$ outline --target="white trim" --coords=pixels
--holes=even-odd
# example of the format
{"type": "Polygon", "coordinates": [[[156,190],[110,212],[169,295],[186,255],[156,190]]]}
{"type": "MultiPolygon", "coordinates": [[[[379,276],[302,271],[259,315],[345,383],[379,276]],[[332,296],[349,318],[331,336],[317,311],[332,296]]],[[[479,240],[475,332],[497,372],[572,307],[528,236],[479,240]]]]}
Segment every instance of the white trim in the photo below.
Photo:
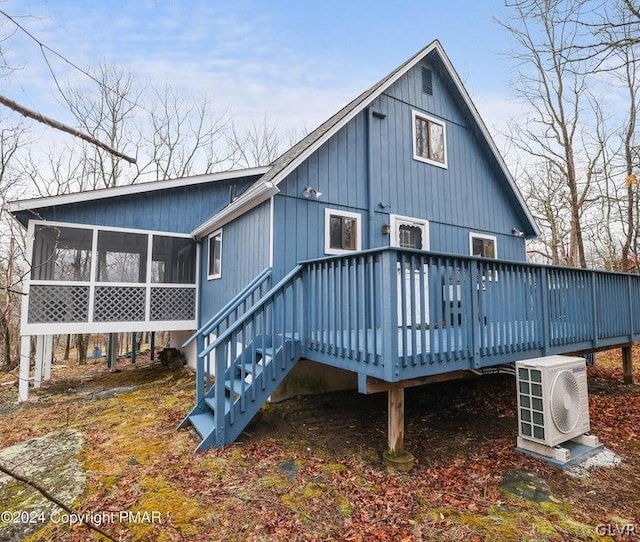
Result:
{"type": "Polygon", "coordinates": [[[97,225],[93,224],[86,224],[70,222],[51,221],[40,219],[30,219],[29,224],[50,226],[53,227],[67,227],[79,229],[120,232],[129,233],[136,233],[185,238],[193,238],[190,234],[175,232],[156,230],[150,230],[130,228],[97,225]]]}
{"type": "Polygon", "coordinates": [[[221,228],[208,235],[207,240],[207,279],[212,280],[221,278],[222,274],[222,264],[223,236],[223,232],[222,228],[221,228]],[[219,235],[220,237],[220,268],[218,273],[211,273],[211,259],[212,255],[211,244],[212,239],[213,239],[219,235]]]}
{"type": "Polygon", "coordinates": [[[494,235],[479,233],[471,231],[469,234],[469,254],[473,257],[473,240],[474,238],[490,240],[494,241],[494,259],[498,259],[498,250],[497,237],[494,235]]]}
{"type": "Polygon", "coordinates": [[[265,182],[253,186],[245,192],[230,204],[194,229],[190,234],[193,238],[200,239],[214,230],[219,229],[241,216],[276,194],[279,193],[279,189],[271,182],[265,182]]]}
{"type": "Polygon", "coordinates": [[[362,218],[360,213],[357,213],[330,208],[325,208],[325,254],[331,255],[338,254],[346,254],[361,250],[361,228],[362,218]],[[338,216],[356,219],[356,246],[354,250],[346,249],[338,249],[330,248],[330,216],[338,216]]]}
{"type": "Polygon", "coordinates": [[[58,334],[93,333],[105,333],[157,331],[167,331],[190,330],[197,329],[197,320],[192,320],[178,321],[174,320],[168,321],[152,321],[83,322],[67,323],[62,322],[50,323],[26,323],[21,330],[21,336],[27,336],[43,334],[49,335],[58,334]]]}
{"type": "Polygon", "coordinates": [[[444,120],[432,116],[418,110],[412,109],[412,137],[413,159],[419,161],[445,169],[448,169],[447,160],[447,133],[446,124],[444,120]],[[440,162],[421,155],[417,154],[416,141],[416,118],[418,117],[431,123],[436,124],[442,128],[443,132],[444,161],[440,162]]]}
{"type": "Polygon", "coordinates": [[[200,322],[201,318],[200,311],[200,294],[201,268],[201,243],[196,242],[196,269],[195,278],[196,282],[195,305],[195,317],[196,325],[194,329],[199,329],[200,322]]]}
{"type": "Polygon", "coordinates": [[[390,225],[391,231],[390,242],[390,246],[395,247],[399,247],[398,230],[399,226],[404,224],[409,225],[413,225],[421,227],[423,231],[423,246],[422,250],[430,250],[430,237],[429,222],[423,219],[393,214],[390,214],[390,225]]]}
{"type": "Polygon", "coordinates": [[[145,320],[150,321],[151,313],[151,289],[152,279],[153,257],[153,245],[154,235],[148,235],[147,240],[147,254],[146,269],[145,284],[146,288],[145,293],[145,320]]]}
{"type": "MultiPolygon", "coordinates": [[[[373,86],[374,91],[368,90],[351,102],[360,101],[343,117],[337,121],[325,131],[318,135],[317,139],[296,156],[269,180],[275,187],[321,146],[368,106],[386,90],[433,51],[437,52],[454,84],[460,93],[465,104],[480,130],[501,170],[517,199],[536,235],[540,235],[540,231],[518,188],[486,126],[481,118],[461,80],[439,41],[434,40],[393,72],[373,86]]],[[[214,227],[219,227],[230,221],[226,218],[233,214],[237,216],[258,205],[270,197],[259,192],[251,193],[252,201],[234,202],[228,206],[208,221],[214,227]],[[243,209],[238,208],[242,205],[243,209]]],[[[204,225],[195,230],[195,235],[200,236],[207,231],[199,232],[204,225]]]]}
{"type": "Polygon", "coordinates": [[[270,221],[269,244],[269,267],[273,268],[274,262],[274,238],[275,216],[275,207],[274,196],[271,196],[270,201],[270,221]]]}
{"type": "Polygon", "coordinates": [[[27,266],[27,271],[23,278],[23,294],[21,304],[21,315],[20,334],[24,336],[25,334],[25,326],[27,322],[28,309],[29,305],[29,295],[31,279],[33,245],[35,238],[34,232],[35,228],[34,221],[29,220],[27,228],[26,251],[24,256],[27,266]]]}
{"type": "Polygon", "coordinates": [[[12,213],[24,210],[35,209],[115,197],[169,189],[177,187],[194,185],[219,181],[230,180],[243,177],[264,175],[270,168],[270,166],[250,168],[193,176],[159,181],[155,181],[112,188],[106,188],[76,193],[9,202],[6,207],[12,213]]]}

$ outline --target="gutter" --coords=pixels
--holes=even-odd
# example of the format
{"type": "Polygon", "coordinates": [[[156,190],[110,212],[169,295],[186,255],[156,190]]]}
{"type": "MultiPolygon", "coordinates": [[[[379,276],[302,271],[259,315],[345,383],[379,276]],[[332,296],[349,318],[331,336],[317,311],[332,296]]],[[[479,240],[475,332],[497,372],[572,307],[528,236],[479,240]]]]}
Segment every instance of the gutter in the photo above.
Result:
{"type": "Polygon", "coordinates": [[[281,191],[276,186],[272,181],[265,181],[250,188],[230,204],[217,213],[212,217],[195,228],[190,234],[193,237],[198,240],[229,223],[270,198],[281,191]]]}

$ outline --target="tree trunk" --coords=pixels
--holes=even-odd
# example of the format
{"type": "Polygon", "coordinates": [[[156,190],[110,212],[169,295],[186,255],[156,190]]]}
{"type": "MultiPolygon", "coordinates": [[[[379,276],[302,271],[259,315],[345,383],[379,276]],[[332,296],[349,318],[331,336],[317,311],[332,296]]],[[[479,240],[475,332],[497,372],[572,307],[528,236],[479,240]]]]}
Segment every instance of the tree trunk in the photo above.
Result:
{"type": "Polygon", "coordinates": [[[82,334],[78,334],[76,339],[77,349],[77,357],[79,365],[85,365],[87,361],[87,353],[89,341],[89,335],[82,334]]]}
{"type": "Polygon", "coordinates": [[[69,361],[70,349],[71,335],[67,333],[66,338],[65,347],[64,351],[64,355],[63,359],[66,361],[69,361]]]}

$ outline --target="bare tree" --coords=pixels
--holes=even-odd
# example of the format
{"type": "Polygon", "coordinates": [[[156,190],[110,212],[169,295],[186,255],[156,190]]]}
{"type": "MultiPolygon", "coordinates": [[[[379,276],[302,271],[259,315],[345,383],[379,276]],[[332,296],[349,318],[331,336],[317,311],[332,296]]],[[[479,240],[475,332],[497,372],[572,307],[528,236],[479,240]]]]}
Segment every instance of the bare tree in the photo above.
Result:
{"type": "Polygon", "coordinates": [[[274,161],[282,152],[283,142],[276,125],[271,123],[264,117],[259,121],[255,121],[246,129],[240,128],[233,122],[227,140],[231,157],[234,166],[243,167],[252,167],[268,165],[274,161]]]}
{"type": "Polygon", "coordinates": [[[228,160],[229,156],[221,151],[229,118],[227,113],[213,114],[210,101],[206,97],[189,100],[182,97],[169,87],[165,86],[163,92],[155,91],[152,105],[148,108],[149,112],[148,122],[143,126],[141,139],[149,155],[149,162],[141,167],[141,174],[150,171],[154,179],[158,180],[210,173],[228,160]]]}
{"type": "MultiPolygon", "coordinates": [[[[138,142],[134,135],[136,131],[134,127],[138,114],[142,94],[132,73],[110,65],[102,64],[95,70],[94,77],[101,82],[96,93],[95,87],[89,88],[69,86],[61,92],[62,99],[84,131],[99,140],[103,141],[113,148],[117,148],[124,152],[130,149],[135,150],[134,156],[137,156],[138,142]]],[[[125,173],[123,159],[94,146],[84,146],[81,177],[85,189],[107,188],[134,182],[138,173],[137,169],[129,168],[125,173]]]]}
{"type": "Polygon", "coordinates": [[[566,187],[570,229],[567,263],[587,267],[581,218],[591,197],[594,161],[588,157],[590,150],[585,147],[581,138],[587,122],[587,112],[593,109],[594,99],[590,96],[585,69],[579,69],[570,55],[573,45],[579,37],[577,21],[582,4],[579,0],[523,0],[508,4],[512,15],[509,20],[498,21],[515,39],[518,48],[512,53],[519,66],[517,79],[514,83],[515,92],[527,105],[532,112],[528,119],[518,119],[512,134],[512,141],[532,162],[546,164],[545,169],[559,175],[566,187]]]}
{"type": "MultiPolygon", "coordinates": [[[[13,338],[18,326],[19,305],[17,292],[20,281],[20,274],[16,267],[18,256],[21,255],[20,247],[15,238],[14,225],[6,214],[4,207],[7,200],[12,196],[20,181],[20,175],[16,167],[16,157],[21,148],[26,144],[26,130],[21,124],[0,129],[0,202],[1,208],[0,227],[8,236],[0,246],[0,335],[2,339],[2,346],[0,350],[0,367],[7,369],[11,365],[13,338]]],[[[0,125],[7,122],[6,118],[0,120],[0,125]]]]}

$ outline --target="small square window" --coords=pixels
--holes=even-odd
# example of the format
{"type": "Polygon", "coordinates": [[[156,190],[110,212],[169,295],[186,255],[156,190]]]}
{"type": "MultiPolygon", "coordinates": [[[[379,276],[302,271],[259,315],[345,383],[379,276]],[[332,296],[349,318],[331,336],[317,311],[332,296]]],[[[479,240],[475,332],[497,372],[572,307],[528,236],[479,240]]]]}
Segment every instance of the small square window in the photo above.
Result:
{"type": "Polygon", "coordinates": [[[416,111],[412,111],[413,139],[413,155],[414,159],[444,168],[447,168],[446,137],[446,127],[444,122],[416,111]]]}
{"type": "Polygon", "coordinates": [[[471,255],[476,257],[493,258],[493,259],[497,258],[496,243],[496,237],[494,236],[484,235],[471,233],[470,235],[471,255]]]}
{"type": "Polygon", "coordinates": [[[338,254],[346,252],[360,250],[361,246],[361,225],[360,214],[330,209],[325,209],[325,254],[338,254]]]}
{"type": "Polygon", "coordinates": [[[209,236],[208,241],[208,279],[216,279],[221,277],[222,246],[222,230],[218,230],[209,236]]]}

